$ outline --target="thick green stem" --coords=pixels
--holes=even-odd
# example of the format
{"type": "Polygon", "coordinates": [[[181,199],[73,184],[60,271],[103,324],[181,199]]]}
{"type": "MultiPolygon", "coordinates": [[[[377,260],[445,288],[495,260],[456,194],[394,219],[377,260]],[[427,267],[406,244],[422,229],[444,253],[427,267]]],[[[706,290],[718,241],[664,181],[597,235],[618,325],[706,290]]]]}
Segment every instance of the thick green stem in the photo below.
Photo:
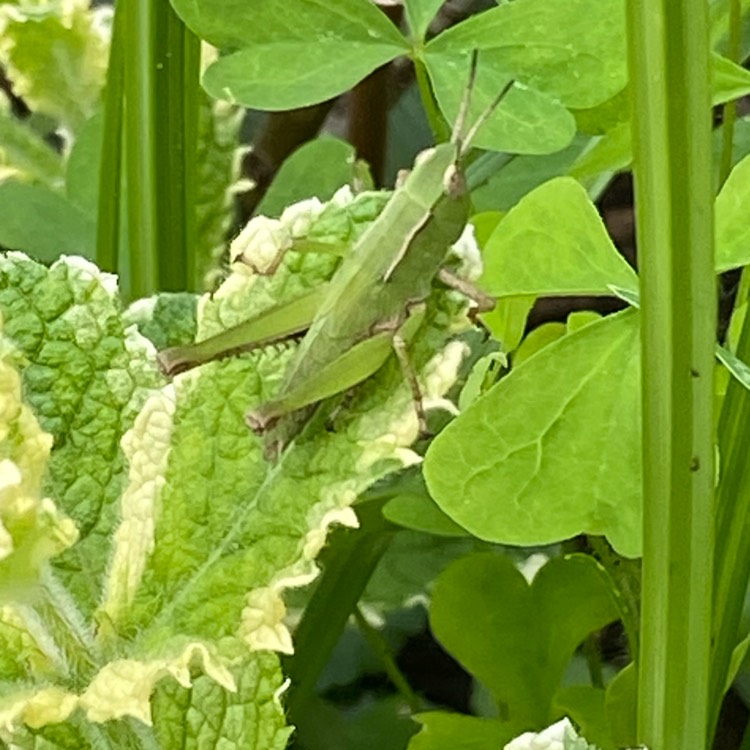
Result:
{"type": "Polygon", "coordinates": [[[115,11],[104,101],[102,124],[102,149],[100,165],[98,204],[96,262],[101,269],[113,272],[119,271],[119,252],[122,187],[122,170],[124,79],[123,40],[124,28],[123,13],[124,3],[117,5],[115,11]]]}
{"type": "Polygon", "coordinates": [[[126,115],[125,119],[128,186],[129,269],[132,297],[147,296],[159,289],[181,290],[194,285],[190,269],[194,267],[195,211],[194,192],[198,105],[199,41],[182,23],[167,0],[121,0],[125,9],[128,64],[125,69],[126,115]]]}
{"type": "Polygon", "coordinates": [[[644,536],[641,638],[638,671],[638,740],[656,750],[706,750],[708,723],[713,545],[713,355],[716,313],[716,296],[713,260],[711,126],[708,11],[705,0],[632,0],[628,4],[629,59],[633,107],[633,133],[642,299],[644,536]]]}

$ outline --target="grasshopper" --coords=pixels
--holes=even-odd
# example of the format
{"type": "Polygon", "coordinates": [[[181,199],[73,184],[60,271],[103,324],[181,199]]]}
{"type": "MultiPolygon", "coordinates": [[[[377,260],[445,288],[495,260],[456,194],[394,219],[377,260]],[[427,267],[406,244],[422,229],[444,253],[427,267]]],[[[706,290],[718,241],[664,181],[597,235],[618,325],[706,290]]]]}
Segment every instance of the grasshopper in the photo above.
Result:
{"type": "Polygon", "coordinates": [[[461,132],[476,74],[477,53],[472,56],[469,84],[450,140],[418,154],[412,171],[395,191],[381,213],[359,239],[353,251],[344,258],[319,302],[311,295],[293,302],[289,316],[281,306],[201,343],[162,351],[159,356],[163,370],[169,375],[207,361],[306,332],[287,371],[277,397],[250,410],[245,420],[255,433],[294,434],[307,408],[346,391],[376,373],[395,350],[413,391],[420,427],[424,430],[424,418],[419,387],[408,360],[407,345],[421,324],[435,276],[466,293],[468,288],[442,269],[450,246],[458,240],[468,222],[470,208],[468,192],[460,161],[473,137],[514,84],[510,80],[462,141],[461,132]]]}

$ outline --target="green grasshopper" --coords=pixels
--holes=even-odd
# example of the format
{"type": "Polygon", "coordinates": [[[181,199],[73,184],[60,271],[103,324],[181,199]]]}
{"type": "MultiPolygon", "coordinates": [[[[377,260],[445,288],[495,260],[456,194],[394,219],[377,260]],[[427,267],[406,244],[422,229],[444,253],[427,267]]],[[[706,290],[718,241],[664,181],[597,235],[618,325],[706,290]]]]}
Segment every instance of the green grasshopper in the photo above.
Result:
{"type": "Polygon", "coordinates": [[[163,370],[171,375],[209,360],[256,348],[303,332],[307,328],[276,398],[252,409],[245,418],[253,431],[263,435],[273,428],[276,435],[290,435],[298,430],[301,413],[322,401],[345,392],[377,372],[395,350],[413,391],[420,427],[424,429],[424,417],[419,388],[408,361],[407,346],[423,320],[434,277],[465,292],[467,288],[442,269],[449,249],[459,238],[469,218],[470,202],[460,160],[475,134],[513,86],[513,80],[507,84],[462,141],[460,135],[476,73],[477,53],[472,56],[470,80],[450,141],[418,154],[414,168],[336,271],[321,298],[311,294],[286,306],[280,306],[203,342],[161,351],[159,358],[163,370]]]}

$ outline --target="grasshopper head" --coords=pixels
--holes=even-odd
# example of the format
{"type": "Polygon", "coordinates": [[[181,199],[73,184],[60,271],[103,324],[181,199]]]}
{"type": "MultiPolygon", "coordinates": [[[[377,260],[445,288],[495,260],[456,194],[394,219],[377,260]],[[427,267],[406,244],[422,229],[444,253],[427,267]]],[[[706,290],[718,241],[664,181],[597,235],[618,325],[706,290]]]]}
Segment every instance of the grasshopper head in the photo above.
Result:
{"type": "Polygon", "coordinates": [[[458,164],[454,162],[447,169],[443,178],[443,184],[446,195],[450,198],[460,198],[467,194],[467,185],[465,176],[458,164]]]}

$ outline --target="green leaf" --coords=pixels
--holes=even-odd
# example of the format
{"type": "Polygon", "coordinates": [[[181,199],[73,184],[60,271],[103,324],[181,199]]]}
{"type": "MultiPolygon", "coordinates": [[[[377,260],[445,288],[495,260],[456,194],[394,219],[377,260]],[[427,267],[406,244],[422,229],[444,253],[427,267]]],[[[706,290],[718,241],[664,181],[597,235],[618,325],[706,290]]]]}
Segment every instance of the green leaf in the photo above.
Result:
{"type": "Polygon", "coordinates": [[[576,161],[570,169],[570,175],[578,180],[586,181],[593,179],[606,172],[618,172],[628,168],[632,160],[632,145],[630,124],[629,120],[617,124],[597,141],[593,147],[583,153],[576,161]]]}
{"type": "Polygon", "coordinates": [[[411,38],[415,41],[423,41],[430,23],[435,17],[443,4],[444,0],[405,0],[405,9],[410,31],[411,31],[411,38]]]}
{"type": "Polygon", "coordinates": [[[7,182],[0,185],[0,245],[6,249],[23,251],[44,262],[52,262],[62,254],[93,256],[95,248],[95,222],[81,210],[59,194],[41,185],[31,185],[18,182],[7,182]]]}
{"type": "Polygon", "coordinates": [[[485,267],[481,282],[483,288],[494,296],[582,294],[586,295],[611,295],[610,284],[638,290],[638,277],[613,245],[597,211],[580,185],[574,179],[563,177],[554,179],[537,188],[520,201],[500,223],[486,244],[484,254],[485,267]]]}
{"type": "MultiPolygon", "coordinates": [[[[621,101],[625,111],[620,113],[620,118],[615,117],[598,142],[581,156],[571,169],[570,175],[584,182],[593,179],[606,172],[618,172],[627,169],[632,161],[632,145],[629,115],[627,110],[629,106],[629,92],[625,91],[621,101]]],[[[717,105],[747,93],[750,87],[750,73],[723,57],[713,54],[711,58],[711,66],[713,90],[712,95],[712,104],[717,105]]]]}
{"type": "Polygon", "coordinates": [[[480,67],[490,61],[493,68],[507,79],[516,78],[522,84],[561,100],[566,106],[581,108],[594,106],[610,98],[626,85],[625,22],[625,3],[621,0],[522,0],[522,2],[507,3],[473,16],[439,35],[427,44],[426,56],[447,54],[466,55],[475,49],[479,50],[480,67]]]}
{"type": "Polygon", "coordinates": [[[322,201],[328,201],[340,186],[351,183],[354,172],[355,152],[353,146],[345,141],[329,136],[322,136],[303,145],[296,150],[285,160],[255,213],[273,217],[279,216],[286,207],[304,199],[315,197],[322,201]]]}
{"type": "Polygon", "coordinates": [[[618,611],[604,571],[592,558],[580,554],[553,559],[540,570],[530,585],[507,557],[485,553],[470,556],[457,561],[441,575],[437,582],[430,611],[430,626],[442,646],[493,693],[501,715],[519,732],[531,726],[542,726],[559,717],[554,715],[552,700],[573,653],[588,634],[617,619],[618,611]],[[577,604],[586,601],[585,608],[577,604]]]}
{"type": "Polygon", "coordinates": [[[607,686],[605,702],[612,737],[617,747],[626,747],[637,746],[637,670],[635,664],[631,662],[614,677],[607,686]]]}
{"type": "Polygon", "coordinates": [[[279,110],[305,106],[325,100],[346,91],[376,68],[409,51],[409,45],[396,28],[378,8],[367,0],[341,0],[333,4],[319,0],[265,0],[261,3],[211,3],[206,0],[175,0],[174,5],[194,31],[214,44],[231,52],[211,65],[205,73],[203,83],[210,94],[258,109],[279,110]]]}
{"type": "MultiPolygon", "coordinates": [[[[575,134],[575,119],[556,97],[525,86],[515,85],[482,127],[473,142],[478,147],[523,154],[545,154],[558,151],[569,145],[575,134]]],[[[469,77],[469,59],[466,55],[449,52],[436,52],[428,45],[425,51],[425,62],[439,105],[449,121],[454,122],[459,111],[469,77]]],[[[467,125],[475,123],[490,104],[514,76],[496,62],[493,53],[485,51],[480,60],[467,118],[467,125]]]]}
{"type": "Polygon", "coordinates": [[[605,534],[617,551],[627,557],[639,556],[641,547],[640,357],[638,312],[627,310],[589,325],[551,344],[517,368],[455,420],[434,440],[425,458],[424,472],[429,490],[443,511],[481,539],[515,545],[545,544],[560,541],[582,533],[605,534]]]}
{"type": "Polygon", "coordinates": [[[510,727],[506,723],[496,720],[437,711],[415,714],[413,718],[422,725],[420,732],[409,743],[408,750],[484,750],[488,748],[501,748],[515,736],[510,727]]]}
{"type": "Polygon", "coordinates": [[[716,349],[716,356],[728,370],[745,388],[750,389],[750,367],[744,362],[737,357],[728,349],[717,344],[716,349]]]}
{"type": "Polygon", "coordinates": [[[122,320],[114,276],[99,272],[94,265],[80,258],[66,258],[47,268],[19,254],[0,256],[0,313],[5,321],[5,332],[29,361],[23,370],[24,396],[38,416],[43,428],[54,437],[55,444],[44,485],[45,490],[75,521],[81,533],[81,541],[54,561],[57,569],[69,583],[80,608],[89,613],[100,598],[104,563],[110,544],[110,532],[125,470],[120,442],[152,388],[162,381],[146,343],[133,329],[127,330],[122,320]]]}
{"type": "Polygon", "coordinates": [[[137,325],[140,333],[151,341],[157,350],[194,342],[197,324],[197,307],[198,297],[191,293],[181,292],[179,293],[163,293],[151,298],[140,300],[130,305],[123,315],[125,325],[133,323],[137,325]]]}
{"type": "Polygon", "coordinates": [[[251,747],[255,750],[284,750],[294,728],[287,726],[282,706],[276,694],[282,688],[277,656],[270,654],[256,654],[231,669],[237,685],[237,692],[228,692],[208,676],[202,675],[195,679],[191,688],[186,689],[174,681],[162,681],[152,699],[154,730],[160,747],[165,749],[200,750],[204,748],[226,748],[230,750],[240,750],[251,747]]]}
{"type": "MultiPolygon", "coordinates": [[[[490,550],[491,546],[472,537],[463,532],[463,536],[448,536],[405,529],[396,534],[367,584],[361,603],[371,612],[379,613],[384,619],[390,613],[396,613],[397,619],[402,620],[404,608],[411,609],[419,625],[415,629],[420,630],[424,623],[424,618],[419,611],[414,612],[415,601],[429,601],[437,578],[454,561],[471,553],[490,550]]],[[[346,668],[351,670],[351,661],[347,660],[346,668]]]]}
{"type": "Polygon", "coordinates": [[[482,315],[481,319],[492,335],[502,346],[505,351],[512,352],[517,348],[523,337],[526,327],[528,316],[536,301],[536,296],[515,296],[498,298],[494,309],[482,315]]]}
{"type": "Polygon", "coordinates": [[[610,734],[605,702],[605,690],[588,685],[567,685],[557,691],[554,700],[554,708],[561,714],[570,717],[577,725],[584,736],[603,750],[617,750],[610,734]]]}
{"type": "Polygon", "coordinates": [[[565,324],[556,321],[552,321],[541,325],[533,329],[524,339],[513,355],[513,363],[515,367],[527,360],[548,345],[566,335],[567,331],[565,324]]]}
{"type": "Polygon", "coordinates": [[[10,5],[0,5],[0,60],[6,69],[7,76],[13,83],[15,93],[25,99],[31,108],[52,117],[74,132],[94,111],[99,101],[107,66],[108,46],[105,33],[97,18],[101,11],[90,11],[84,3],[62,3],[10,5]]]}
{"type": "MultiPolygon", "coordinates": [[[[32,411],[23,399],[21,377],[15,366],[18,356],[3,336],[0,322],[0,381],[2,385],[2,397],[0,413],[0,490],[3,494],[0,509],[0,614],[3,630],[13,639],[13,618],[23,619],[14,612],[6,612],[2,604],[31,603],[48,560],[74,544],[78,537],[78,531],[74,523],[56,508],[50,500],[42,498],[42,480],[52,445],[52,436],[42,430],[32,411]]],[[[23,640],[21,632],[14,634],[16,642],[23,640]]],[[[29,644],[36,651],[38,644],[29,644]]]]}
{"type": "Polygon", "coordinates": [[[736,63],[713,52],[711,60],[712,86],[712,98],[714,106],[719,104],[739,98],[750,92],[750,71],[746,70],[736,63]]]}
{"type": "Polygon", "coordinates": [[[445,536],[467,536],[468,532],[453,521],[437,506],[427,492],[419,493],[399,494],[392,499],[384,506],[383,513],[385,518],[398,525],[436,535],[445,536]]]}
{"type": "Polygon", "coordinates": [[[576,159],[589,144],[590,139],[577,135],[571,144],[561,150],[545,155],[520,155],[516,157],[494,175],[483,185],[472,191],[472,202],[475,210],[479,212],[495,210],[500,211],[508,211],[530,191],[549,180],[566,174],[576,159]]]}
{"type": "Polygon", "coordinates": [[[715,201],[715,265],[717,273],[747,265],[750,261],[750,225],[747,221],[747,206],[750,199],[750,157],[745,157],[731,172],[715,201]]]}
{"type": "Polygon", "coordinates": [[[61,156],[26,123],[15,118],[4,104],[0,101],[0,182],[4,181],[8,176],[40,182],[51,188],[58,187],[62,181],[63,165],[61,156]]]}
{"type": "Polygon", "coordinates": [[[101,113],[97,113],[84,123],[80,129],[67,161],[65,184],[67,198],[88,216],[95,220],[97,215],[99,188],[99,172],[103,132],[101,113]]]}

